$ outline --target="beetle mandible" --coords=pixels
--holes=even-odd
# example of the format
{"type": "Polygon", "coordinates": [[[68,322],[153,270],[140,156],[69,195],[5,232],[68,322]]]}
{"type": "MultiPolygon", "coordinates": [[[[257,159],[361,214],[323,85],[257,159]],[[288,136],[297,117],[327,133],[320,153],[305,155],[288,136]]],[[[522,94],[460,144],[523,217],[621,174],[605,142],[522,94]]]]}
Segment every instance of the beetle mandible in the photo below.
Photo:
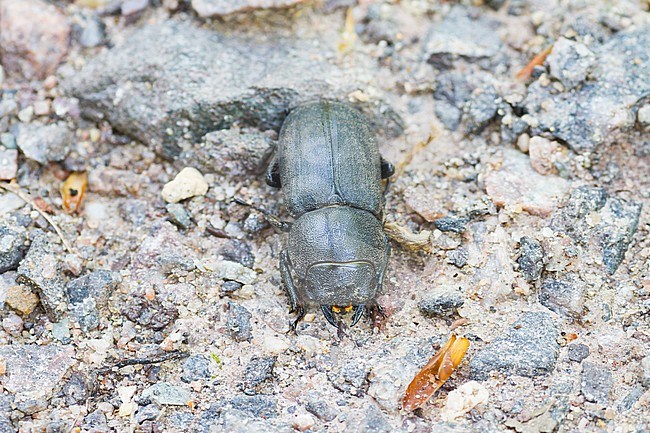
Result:
{"type": "Polygon", "coordinates": [[[367,308],[380,308],[375,299],[382,286],[390,252],[390,243],[383,229],[384,190],[381,179],[388,179],[394,172],[394,166],[381,157],[368,121],[360,112],[346,104],[323,100],[302,105],[291,111],[283,123],[275,156],[268,169],[266,180],[268,185],[282,189],[285,208],[294,219],[294,223],[281,223],[283,229],[289,233],[287,247],[280,254],[280,273],[293,310],[299,314],[292,327],[302,319],[308,306],[319,306],[328,322],[338,327],[333,308],[353,308],[352,327],[358,322],[367,308]]]}

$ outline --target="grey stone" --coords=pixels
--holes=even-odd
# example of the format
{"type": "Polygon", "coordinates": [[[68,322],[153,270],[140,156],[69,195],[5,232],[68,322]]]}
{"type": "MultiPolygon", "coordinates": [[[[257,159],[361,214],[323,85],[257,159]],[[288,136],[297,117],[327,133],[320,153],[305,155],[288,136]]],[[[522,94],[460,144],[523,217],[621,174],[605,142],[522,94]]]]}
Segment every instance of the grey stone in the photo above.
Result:
{"type": "Polygon", "coordinates": [[[438,76],[433,94],[433,96],[436,102],[434,107],[436,116],[447,128],[453,131],[457,129],[460,124],[464,106],[466,102],[470,98],[473,88],[468,82],[467,75],[457,71],[445,71],[438,76]]]}
{"type": "Polygon", "coordinates": [[[351,395],[360,396],[367,392],[368,386],[368,374],[369,372],[365,366],[359,363],[345,363],[344,365],[329,372],[327,377],[335,388],[351,395]]]}
{"type": "Polygon", "coordinates": [[[621,413],[630,410],[635,403],[641,398],[645,391],[643,387],[639,383],[630,390],[630,392],[620,399],[617,405],[618,412],[621,413]]]}
{"type": "Polygon", "coordinates": [[[611,389],[613,385],[613,379],[611,371],[605,366],[595,364],[586,361],[582,363],[583,370],[581,377],[581,387],[582,393],[586,400],[592,402],[602,405],[607,405],[610,398],[611,389]]]}
{"type": "Polygon", "coordinates": [[[252,328],[250,322],[252,315],[247,309],[240,305],[233,302],[229,302],[229,312],[226,327],[229,333],[234,340],[239,342],[246,341],[250,341],[252,338],[252,328]]]}
{"type": "Polygon", "coordinates": [[[430,317],[441,316],[447,316],[456,312],[464,303],[461,290],[458,288],[451,286],[437,286],[427,291],[423,298],[418,304],[419,310],[425,315],[430,317]]]}
{"type": "Polygon", "coordinates": [[[5,360],[6,368],[6,373],[3,379],[3,386],[5,390],[15,395],[17,404],[30,413],[47,408],[47,400],[51,397],[67,371],[73,364],[72,351],[68,348],[51,345],[15,345],[0,347],[0,357],[5,360]]]}
{"type": "Polygon", "coordinates": [[[488,126],[491,121],[496,117],[498,106],[500,99],[496,89],[491,85],[486,86],[475,90],[470,97],[464,109],[464,115],[463,120],[465,124],[466,133],[479,133],[488,126]]]}
{"type": "Polygon", "coordinates": [[[73,29],[76,38],[81,46],[85,48],[90,48],[99,46],[104,44],[106,40],[105,26],[99,18],[95,16],[88,16],[81,20],[80,24],[73,29]]]}
{"type": "Polygon", "coordinates": [[[321,420],[325,422],[331,421],[336,418],[337,412],[324,401],[320,398],[313,398],[305,404],[305,409],[314,415],[321,420]]]}
{"type": "Polygon", "coordinates": [[[9,396],[4,395],[0,395],[0,433],[13,433],[18,430],[13,426],[10,416],[11,410],[11,405],[10,401],[9,396]]]}
{"type": "Polygon", "coordinates": [[[72,373],[69,378],[63,387],[62,391],[65,397],[65,401],[67,405],[85,404],[90,394],[89,391],[89,386],[86,376],[79,372],[72,373]]]}
{"type": "Polygon", "coordinates": [[[8,271],[17,269],[20,263],[28,249],[27,242],[27,236],[24,229],[6,224],[0,224],[0,274],[8,271]]]}
{"type": "Polygon", "coordinates": [[[18,268],[18,281],[30,285],[39,295],[41,304],[52,321],[59,321],[67,309],[67,294],[64,281],[61,276],[60,261],[62,250],[59,245],[49,240],[47,235],[39,231],[35,236],[28,252],[18,268]]]}
{"type": "Polygon", "coordinates": [[[253,396],[237,396],[230,399],[227,403],[238,410],[255,417],[268,418],[274,418],[278,416],[277,401],[275,397],[260,395],[253,396]]]}
{"type": "Polygon", "coordinates": [[[14,115],[18,113],[18,106],[17,102],[13,99],[4,99],[0,101],[0,119],[7,116],[14,115]]]}
{"type": "Polygon", "coordinates": [[[250,395],[256,394],[259,387],[262,384],[273,377],[273,371],[277,357],[271,356],[254,356],[246,366],[245,373],[241,386],[244,393],[250,395]]]}
{"type": "Polygon", "coordinates": [[[560,278],[548,278],[543,281],[539,293],[539,297],[540,303],[556,313],[574,318],[579,318],[583,313],[584,304],[585,284],[576,276],[570,275],[560,278]]]}
{"type": "Polygon", "coordinates": [[[22,332],[24,323],[20,316],[12,313],[9,313],[6,317],[2,319],[2,329],[10,335],[14,337],[19,337],[22,332]]]}
{"type": "Polygon", "coordinates": [[[184,382],[192,382],[192,381],[208,379],[211,377],[210,368],[210,359],[203,355],[192,355],[185,360],[183,364],[183,372],[181,378],[184,382]]]}
{"type": "Polygon", "coordinates": [[[200,16],[204,18],[225,16],[230,14],[250,11],[260,9],[272,9],[289,7],[300,3],[304,0],[191,0],[192,7],[200,16]]]}
{"type": "Polygon", "coordinates": [[[16,141],[15,136],[11,133],[4,133],[0,134],[0,142],[4,147],[8,149],[13,150],[17,149],[16,141]]]}
{"type": "Polygon", "coordinates": [[[243,285],[242,283],[235,281],[224,281],[221,286],[221,292],[225,293],[226,294],[230,294],[240,289],[243,285]]]}
{"type": "Polygon", "coordinates": [[[102,433],[110,431],[108,425],[105,413],[99,409],[89,414],[84,418],[83,428],[89,431],[100,433],[102,433]]]}
{"type": "Polygon", "coordinates": [[[540,243],[534,238],[524,236],[519,240],[520,248],[520,255],[518,262],[521,272],[526,280],[530,282],[537,280],[540,276],[544,266],[543,260],[544,258],[544,252],[540,243]]]}
{"type": "Polygon", "coordinates": [[[542,312],[528,312],[520,316],[519,320],[502,335],[493,340],[488,346],[480,350],[470,361],[471,376],[478,380],[486,380],[494,370],[500,373],[530,377],[534,377],[551,372],[555,366],[559,350],[559,345],[556,340],[559,334],[558,330],[549,314],[542,312]]]}
{"type": "Polygon", "coordinates": [[[171,20],[160,24],[147,25],[137,31],[121,45],[99,55],[81,71],[61,85],[79,99],[82,113],[88,117],[106,119],[118,130],[148,144],[168,158],[177,157],[183,149],[179,144],[184,140],[188,143],[197,142],[209,131],[227,129],[235,123],[260,129],[279,128],[287,109],[301,102],[319,97],[343,97],[355,89],[353,76],[348,77],[328,62],[314,61],[314,44],[285,40],[279,37],[256,39],[249,36],[224,35],[183,22],[171,20]]]}
{"type": "Polygon", "coordinates": [[[165,306],[156,300],[150,301],[140,298],[135,298],[128,303],[121,311],[123,315],[131,321],[148,328],[155,330],[162,330],[170,324],[174,322],[178,316],[178,311],[173,305],[165,306]]]}
{"type": "Polygon", "coordinates": [[[242,179],[258,172],[264,168],[265,158],[272,147],[272,141],[269,136],[261,133],[249,133],[234,128],[210,132],[204,136],[197,145],[182,151],[177,159],[176,165],[179,169],[187,166],[194,167],[203,173],[215,173],[229,177],[242,179]],[[219,164],[214,163],[219,160],[219,164]]]}
{"type": "Polygon", "coordinates": [[[170,203],[166,205],[166,209],[169,215],[169,220],[174,224],[183,230],[187,230],[191,226],[192,222],[191,218],[189,214],[183,205],[179,203],[170,203]]]}
{"type": "Polygon", "coordinates": [[[68,154],[74,138],[74,134],[63,121],[47,125],[34,123],[17,125],[16,142],[18,147],[27,158],[35,161],[41,164],[46,164],[49,162],[58,162],[63,160],[68,154]]]}
{"type": "Polygon", "coordinates": [[[154,403],[152,403],[142,407],[139,407],[135,415],[135,419],[138,424],[142,424],[145,421],[151,421],[156,419],[159,415],[161,411],[160,406],[154,403]]]}
{"type": "Polygon", "coordinates": [[[650,75],[646,73],[650,66],[650,54],[647,49],[650,44],[650,26],[638,26],[617,33],[602,45],[593,48],[596,66],[590,75],[593,79],[583,82],[581,89],[559,92],[551,86],[543,86],[539,80],[529,85],[525,103],[526,111],[539,122],[532,130],[533,136],[546,132],[565,143],[577,153],[590,152],[602,145],[620,140],[622,135],[634,126],[636,106],[650,94],[650,75]]]}
{"type": "Polygon", "coordinates": [[[551,53],[547,58],[551,76],[561,81],[566,89],[572,89],[584,82],[595,63],[597,57],[585,45],[564,38],[560,38],[555,42],[551,53]]]}
{"type": "Polygon", "coordinates": [[[600,226],[601,230],[601,244],[604,264],[609,273],[613,274],[617,269],[623,260],[626,252],[638,227],[642,206],[640,202],[627,201],[617,198],[611,198],[607,203],[601,214],[603,218],[600,226]]]}
{"type": "Polygon", "coordinates": [[[589,347],[583,344],[579,343],[575,343],[568,346],[568,356],[569,360],[576,362],[581,362],[589,356],[590,352],[589,347]]]}
{"type": "Polygon", "coordinates": [[[503,45],[497,33],[498,23],[487,18],[485,14],[477,13],[475,18],[467,8],[458,6],[452,8],[448,15],[439,22],[431,26],[423,42],[423,51],[425,59],[431,64],[441,69],[451,68],[459,58],[470,62],[485,61],[485,66],[493,63],[503,49],[503,45]]]}
{"type": "Polygon", "coordinates": [[[564,207],[554,214],[551,221],[551,226],[554,230],[562,232],[567,234],[577,241],[584,242],[588,239],[588,234],[583,233],[582,227],[579,223],[589,214],[598,211],[604,207],[608,197],[608,195],[604,188],[582,186],[572,190],[569,198],[564,207]]]}
{"type": "Polygon", "coordinates": [[[433,221],[437,229],[441,231],[446,232],[462,233],[465,231],[467,223],[469,222],[469,219],[465,217],[443,217],[433,221]]]}
{"type": "Polygon", "coordinates": [[[191,394],[188,390],[172,384],[164,382],[159,382],[143,390],[140,400],[143,402],[154,402],[163,405],[185,406],[191,399],[191,394]]]}
{"type": "Polygon", "coordinates": [[[358,431],[365,433],[390,433],[394,431],[394,430],[390,424],[384,416],[379,408],[372,403],[371,405],[367,406],[365,412],[365,419],[363,424],[358,431]]]}
{"type": "Polygon", "coordinates": [[[249,268],[253,267],[255,261],[255,257],[249,244],[243,241],[235,239],[231,239],[219,250],[219,254],[227,260],[238,263],[249,268]]]}
{"type": "Polygon", "coordinates": [[[99,326],[99,310],[101,306],[105,304],[111,293],[121,279],[119,274],[106,270],[98,270],[69,282],[66,287],[69,301],[70,301],[69,312],[76,322],[80,324],[82,330],[85,332],[95,329],[99,326]]]}
{"type": "Polygon", "coordinates": [[[449,251],[446,253],[448,260],[448,262],[459,268],[461,268],[466,265],[469,257],[469,253],[465,248],[460,247],[456,249],[449,251]]]}
{"type": "Polygon", "coordinates": [[[136,15],[136,16],[144,11],[149,5],[149,0],[123,0],[120,5],[120,11],[122,15],[128,17],[136,15]]]}

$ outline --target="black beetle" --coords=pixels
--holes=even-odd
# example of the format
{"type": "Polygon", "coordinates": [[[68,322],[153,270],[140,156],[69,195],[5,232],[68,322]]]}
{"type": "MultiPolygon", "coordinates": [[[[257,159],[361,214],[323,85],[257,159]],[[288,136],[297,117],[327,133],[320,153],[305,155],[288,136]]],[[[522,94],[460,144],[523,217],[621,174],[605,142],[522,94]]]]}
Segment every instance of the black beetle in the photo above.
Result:
{"type": "Polygon", "coordinates": [[[289,297],[292,309],[298,313],[294,327],[304,315],[307,306],[318,305],[330,324],[339,327],[332,307],[353,307],[352,327],[358,322],[367,308],[376,308],[381,312],[375,298],[382,286],[390,252],[390,243],[383,229],[384,192],[381,181],[394,174],[394,166],[381,157],[368,121],[359,111],[343,103],[327,101],[319,101],[302,105],[292,110],[283,123],[275,156],[268,169],[266,181],[271,187],[282,188],[286,210],[296,220],[292,223],[281,223],[275,220],[275,225],[289,232],[288,247],[281,252],[280,263],[281,276],[289,297]]]}

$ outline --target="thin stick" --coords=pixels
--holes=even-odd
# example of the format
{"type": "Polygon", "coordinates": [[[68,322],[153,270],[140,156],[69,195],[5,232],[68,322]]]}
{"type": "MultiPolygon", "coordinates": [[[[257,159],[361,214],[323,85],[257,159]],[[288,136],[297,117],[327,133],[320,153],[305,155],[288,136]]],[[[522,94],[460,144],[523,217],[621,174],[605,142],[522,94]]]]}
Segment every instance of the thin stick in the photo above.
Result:
{"type": "Polygon", "coordinates": [[[60,238],[63,244],[67,251],[73,254],[78,255],[72,248],[71,246],[65,238],[62,231],[52,219],[52,218],[39,208],[29,195],[22,191],[18,185],[13,182],[9,183],[4,182],[0,182],[0,188],[15,194],[24,201],[28,204],[42,216],[54,229],[56,233],[60,238]]]}

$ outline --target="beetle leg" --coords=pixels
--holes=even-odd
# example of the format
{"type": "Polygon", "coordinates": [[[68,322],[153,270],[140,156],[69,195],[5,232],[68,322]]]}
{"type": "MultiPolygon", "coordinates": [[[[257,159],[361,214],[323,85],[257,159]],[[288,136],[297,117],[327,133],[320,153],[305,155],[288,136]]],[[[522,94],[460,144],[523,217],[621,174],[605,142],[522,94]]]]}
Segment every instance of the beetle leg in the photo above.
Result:
{"type": "Polygon", "coordinates": [[[272,214],[264,209],[247,202],[235,196],[232,200],[236,203],[245,206],[249,207],[263,214],[264,218],[275,228],[283,232],[289,232],[291,228],[292,223],[288,222],[282,221],[272,214]]]}
{"type": "Polygon", "coordinates": [[[280,178],[279,165],[277,158],[278,157],[274,157],[268,167],[266,174],[266,183],[270,186],[276,188],[281,188],[281,182],[280,178]]]}
{"type": "Polygon", "coordinates": [[[331,306],[323,305],[322,304],[321,309],[321,310],[323,314],[326,319],[330,324],[338,329],[340,327],[339,326],[335,317],[334,316],[331,306]]]}
{"type": "Polygon", "coordinates": [[[297,316],[295,320],[290,324],[290,330],[292,333],[297,335],[297,326],[302,319],[304,318],[305,314],[305,310],[302,306],[298,306],[296,310],[297,312],[297,316]]]}
{"type": "Polygon", "coordinates": [[[286,250],[282,250],[280,256],[280,266],[281,278],[288,296],[289,297],[291,312],[298,311],[299,313],[302,308],[299,304],[298,296],[298,292],[291,275],[290,266],[290,261],[287,254],[286,250]]]}
{"type": "Polygon", "coordinates": [[[354,307],[354,311],[351,322],[351,327],[355,326],[359,321],[362,317],[366,309],[365,305],[358,305],[354,307]]]}
{"type": "Polygon", "coordinates": [[[382,157],[380,157],[381,169],[381,177],[382,179],[386,179],[390,177],[395,173],[395,169],[394,165],[386,160],[382,157]]]}

